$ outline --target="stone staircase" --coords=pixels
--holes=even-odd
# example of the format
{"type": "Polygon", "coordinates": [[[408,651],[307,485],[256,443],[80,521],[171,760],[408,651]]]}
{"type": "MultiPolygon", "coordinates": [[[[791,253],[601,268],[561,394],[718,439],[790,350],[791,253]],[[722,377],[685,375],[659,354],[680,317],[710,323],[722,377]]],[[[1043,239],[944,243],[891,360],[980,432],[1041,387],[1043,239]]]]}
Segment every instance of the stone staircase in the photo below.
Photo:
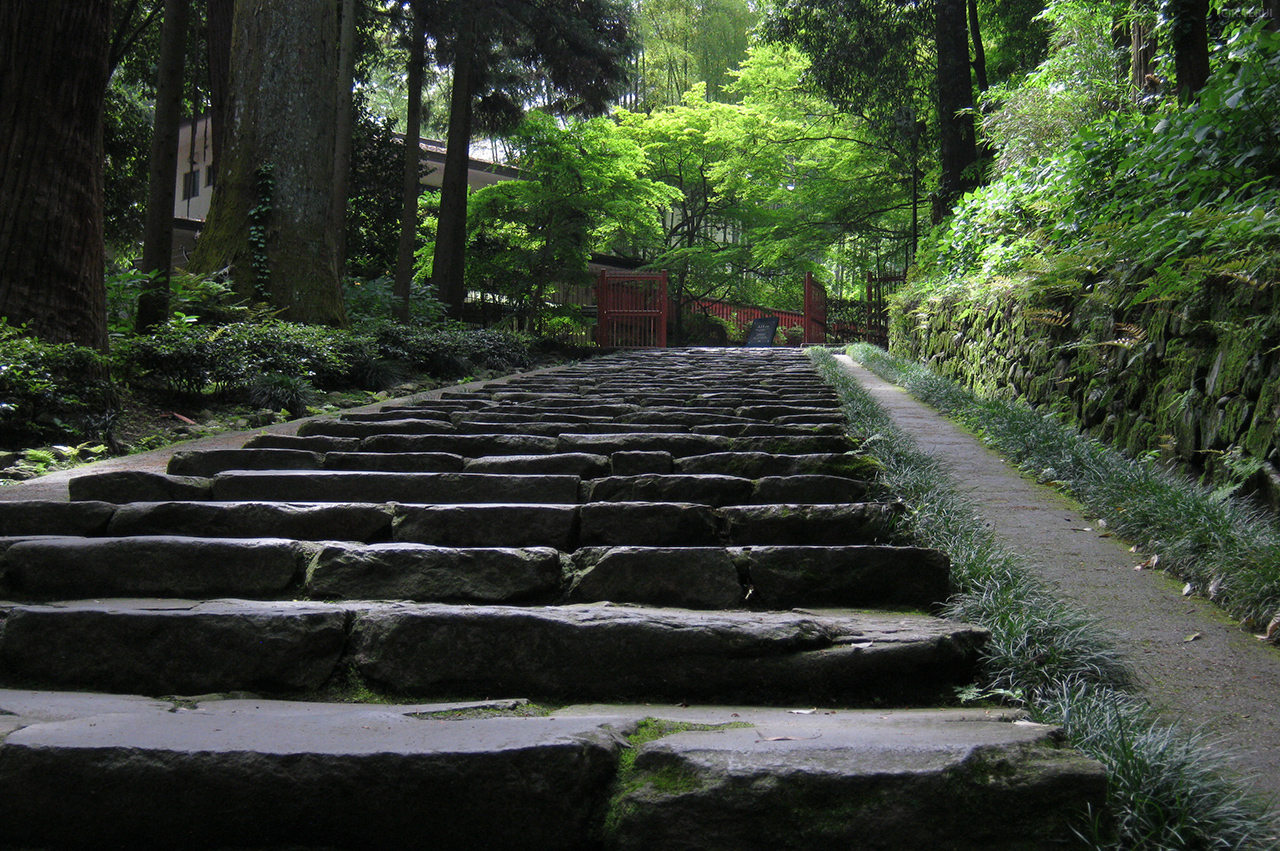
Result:
{"type": "Polygon", "coordinates": [[[798,351],[720,349],[621,354],[372,413],[303,422],[296,436],[259,434],[241,449],[175,453],[167,473],[111,472],[72,479],[70,502],[0,502],[0,629],[0,842],[29,847],[369,847],[375,844],[445,848],[1040,848],[1070,845],[1087,809],[1102,810],[1106,784],[1101,768],[1059,745],[1055,731],[999,712],[944,709],[955,686],[972,681],[986,632],[931,615],[950,590],[946,556],[911,545],[898,503],[868,500],[876,467],[846,436],[837,399],[798,351]],[[400,703],[350,702],[378,694],[400,703]]]}

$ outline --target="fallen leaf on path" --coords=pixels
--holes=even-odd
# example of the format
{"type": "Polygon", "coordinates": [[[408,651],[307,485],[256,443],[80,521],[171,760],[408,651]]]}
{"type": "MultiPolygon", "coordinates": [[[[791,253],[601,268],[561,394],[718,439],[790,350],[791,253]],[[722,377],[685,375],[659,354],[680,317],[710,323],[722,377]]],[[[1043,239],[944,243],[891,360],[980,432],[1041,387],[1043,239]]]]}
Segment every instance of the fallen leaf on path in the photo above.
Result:
{"type": "Polygon", "coordinates": [[[1193,584],[1188,582],[1184,586],[1182,590],[1182,596],[1189,596],[1193,594],[1195,590],[1193,584]]]}
{"type": "Polygon", "coordinates": [[[1189,635],[1184,638],[1184,642],[1192,642],[1197,640],[1203,637],[1203,633],[1197,632],[1189,635]]]}
{"type": "Polygon", "coordinates": [[[788,710],[788,714],[807,715],[812,715],[816,713],[816,708],[812,708],[805,710],[788,710]]]}

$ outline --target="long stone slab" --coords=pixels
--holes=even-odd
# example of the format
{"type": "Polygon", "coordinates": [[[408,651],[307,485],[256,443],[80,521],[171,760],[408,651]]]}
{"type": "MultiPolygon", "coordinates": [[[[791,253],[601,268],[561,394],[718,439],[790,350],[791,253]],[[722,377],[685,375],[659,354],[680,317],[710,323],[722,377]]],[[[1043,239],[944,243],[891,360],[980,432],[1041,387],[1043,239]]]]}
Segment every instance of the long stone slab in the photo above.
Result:
{"type": "Polygon", "coordinates": [[[307,471],[253,472],[233,471],[216,476],[212,481],[212,496],[218,500],[254,500],[437,503],[544,503],[577,503],[580,479],[576,476],[534,475],[503,475],[476,473],[410,473],[335,471],[313,472],[307,471]]]}
{"type": "Polygon", "coordinates": [[[717,506],[751,503],[755,484],[749,479],[711,474],[674,474],[668,475],[612,476],[582,482],[583,502],[685,502],[717,506]]]}
{"type": "Polygon", "coordinates": [[[443,452],[455,454],[468,458],[508,454],[514,455],[547,454],[565,451],[591,451],[573,449],[563,450],[557,437],[511,434],[392,435],[369,436],[360,442],[360,450],[374,452],[443,452]]]}
{"type": "Polygon", "coordinates": [[[740,561],[752,590],[749,603],[768,609],[821,606],[847,607],[906,606],[925,610],[936,609],[951,596],[950,561],[941,551],[911,547],[869,546],[758,546],[738,550],[740,561]]]}
{"type": "Polygon", "coordinates": [[[324,455],[315,451],[292,449],[222,449],[218,450],[184,451],[175,452],[168,462],[166,472],[171,475],[184,476],[209,477],[221,472],[234,469],[269,470],[289,469],[316,470],[323,468],[324,455]]]}
{"type": "Polygon", "coordinates": [[[372,543],[391,539],[393,508],[387,504],[238,501],[231,502],[201,501],[185,502],[132,503],[117,508],[105,532],[111,536],[172,535],[236,538],[276,537],[307,541],[338,540],[372,543]]]}
{"type": "Polygon", "coordinates": [[[878,503],[860,503],[844,505],[826,505],[788,504],[727,506],[718,509],[725,541],[732,545],[808,545],[829,546],[898,543],[901,536],[900,511],[897,506],[878,503]]]}
{"type": "Polygon", "coordinates": [[[572,602],[597,602],[606,601],[653,606],[711,610],[735,609],[741,606],[747,594],[731,554],[723,548],[683,546],[672,548],[614,547],[581,549],[574,553],[575,575],[568,594],[572,602]]]}
{"type": "Polygon", "coordinates": [[[573,475],[587,480],[610,475],[611,465],[609,456],[582,453],[561,453],[557,454],[488,456],[467,461],[464,468],[467,473],[534,474],[573,475]]]}
{"type": "Polygon", "coordinates": [[[816,475],[832,475],[865,480],[874,478],[882,466],[870,457],[855,453],[836,453],[781,455],[763,452],[721,452],[681,458],[674,461],[675,471],[683,473],[711,473],[740,476],[754,479],[771,476],[816,475]]]}
{"type": "Polygon", "coordinates": [[[560,563],[560,553],[548,547],[502,548],[460,548],[396,543],[367,546],[332,544],[319,551],[308,565],[306,591],[312,598],[352,600],[412,600],[422,602],[522,604],[555,602],[564,584],[564,571],[560,563]]]}
{"type": "Polygon", "coordinates": [[[52,530],[64,535],[86,536],[99,535],[105,532],[116,509],[115,504],[99,501],[66,502],[47,500],[28,500],[24,501],[0,501],[0,536],[17,536],[47,534],[52,530]]]}
{"type": "MultiPolygon", "coordinates": [[[[202,701],[187,709],[116,700],[102,713],[29,725],[11,734],[0,748],[1,845],[72,847],[119,848],[429,848],[444,851],[473,851],[481,848],[556,851],[588,848],[598,841],[607,795],[623,743],[611,725],[626,719],[458,718],[496,705],[343,705],[254,700],[202,701]]],[[[0,710],[10,704],[0,691],[0,710]]]]}
{"type": "Polygon", "coordinates": [[[415,452],[393,453],[371,452],[329,452],[324,455],[323,469],[339,471],[346,470],[414,473],[427,472],[463,472],[465,459],[458,454],[439,452],[415,452]]]}
{"type": "Polygon", "coordinates": [[[428,544],[447,547],[551,547],[565,552],[576,547],[578,516],[578,505],[496,503],[485,505],[397,505],[393,536],[395,541],[428,544]]]}
{"type": "Polygon", "coordinates": [[[643,502],[602,502],[583,504],[579,510],[579,546],[603,546],[696,547],[717,545],[721,542],[720,517],[710,506],[684,502],[647,503],[643,502]]]}
{"type": "Polygon", "coordinates": [[[613,700],[626,699],[723,702],[740,700],[767,705],[900,705],[933,701],[972,677],[987,632],[977,627],[921,616],[830,613],[820,615],[714,612],[595,605],[546,608],[408,605],[373,607],[356,616],[350,658],[359,673],[377,686],[415,695],[516,693],[565,700],[613,700]]]}
{"type": "Polygon", "coordinates": [[[93,501],[120,504],[143,501],[200,500],[212,498],[211,480],[203,477],[177,476],[138,470],[125,470],[81,475],[68,480],[69,499],[74,502],[93,501]]]}
{"type": "Polygon", "coordinates": [[[148,536],[140,537],[98,538],[63,537],[24,541],[7,548],[0,557],[0,570],[5,586],[28,599],[56,599],[102,597],[202,597],[235,596],[264,598],[282,594],[301,577],[311,548],[295,541],[277,538],[259,538],[236,540],[202,537],[148,536]]]}
{"type": "Polygon", "coordinates": [[[82,689],[96,689],[154,695],[237,691],[294,692],[315,690],[333,674],[347,639],[348,610],[320,603],[282,602],[117,599],[44,605],[19,605],[0,608],[4,626],[0,636],[0,670],[6,683],[82,689]]]}
{"type": "Polygon", "coordinates": [[[399,419],[375,421],[335,419],[320,419],[305,421],[299,427],[297,434],[301,436],[314,436],[360,438],[378,434],[434,434],[451,433],[454,429],[451,423],[433,419],[405,418],[399,419]]]}

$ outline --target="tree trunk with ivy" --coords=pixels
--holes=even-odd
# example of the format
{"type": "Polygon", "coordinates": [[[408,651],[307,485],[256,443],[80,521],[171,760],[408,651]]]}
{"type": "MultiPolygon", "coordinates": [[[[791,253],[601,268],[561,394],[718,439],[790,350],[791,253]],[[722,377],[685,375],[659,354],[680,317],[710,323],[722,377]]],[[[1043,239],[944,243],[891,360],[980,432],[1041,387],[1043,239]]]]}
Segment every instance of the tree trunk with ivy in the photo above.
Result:
{"type": "Polygon", "coordinates": [[[68,342],[103,350],[107,347],[104,282],[102,113],[108,76],[110,0],[5,0],[0,5],[0,314],[12,325],[26,324],[31,333],[49,342],[68,342]]]}
{"type": "Polygon", "coordinates": [[[240,0],[235,7],[231,70],[222,161],[217,163],[218,177],[208,217],[189,268],[203,274],[231,267],[237,293],[269,305],[285,320],[345,327],[346,318],[337,263],[337,223],[333,210],[338,31],[337,4],[310,0],[240,0]]]}

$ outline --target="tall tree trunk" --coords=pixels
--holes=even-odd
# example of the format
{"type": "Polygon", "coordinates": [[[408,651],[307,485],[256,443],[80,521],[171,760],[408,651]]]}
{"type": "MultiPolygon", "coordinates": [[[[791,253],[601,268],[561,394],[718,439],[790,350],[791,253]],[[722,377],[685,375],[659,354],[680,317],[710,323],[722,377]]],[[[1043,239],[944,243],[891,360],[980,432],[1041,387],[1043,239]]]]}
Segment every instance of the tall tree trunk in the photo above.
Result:
{"type": "Polygon", "coordinates": [[[989,86],[986,66],[985,51],[982,39],[977,4],[977,0],[968,0],[968,16],[970,35],[973,51],[972,64],[979,92],[988,92],[989,86]]]}
{"type": "Polygon", "coordinates": [[[441,187],[437,237],[432,274],[433,283],[452,317],[460,319],[466,294],[465,277],[465,254],[469,152],[473,104],[473,71],[471,59],[474,42],[475,12],[469,3],[461,14],[456,44],[446,156],[441,187]]]}
{"type": "Polygon", "coordinates": [[[209,216],[190,265],[193,271],[207,272],[231,266],[238,293],[266,300],[285,320],[343,326],[347,321],[336,263],[336,224],[333,215],[335,69],[338,40],[337,4],[310,0],[238,0],[235,9],[229,105],[230,122],[223,132],[224,149],[209,216]]]}
{"type": "Polygon", "coordinates": [[[51,342],[70,342],[106,351],[107,344],[104,278],[102,117],[108,74],[110,0],[5,0],[0,5],[0,313],[12,326],[25,324],[34,335],[51,342]]]}
{"type": "Polygon", "coordinates": [[[235,0],[206,0],[208,60],[210,79],[210,122],[212,130],[211,160],[215,165],[220,162],[223,145],[223,130],[230,122],[228,97],[231,55],[231,41],[235,0]]]}
{"type": "Polygon", "coordinates": [[[974,186],[973,177],[965,172],[976,162],[977,157],[972,114],[961,112],[973,107],[973,93],[966,22],[967,0],[936,0],[937,94],[941,176],[938,195],[944,210],[949,210],[959,195],[974,186]]]}
{"type": "Polygon", "coordinates": [[[172,264],[173,222],[185,56],[190,4],[190,0],[166,0],[163,20],[157,78],[156,105],[150,153],[149,190],[140,271],[154,274],[139,297],[136,325],[140,333],[148,332],[167,320],[169,311],[170,280],[172,264]]]}
{"type": "Polygon", "coordinates": [[[408,322],[409,316],[418,220],[418,205],[421,189],[421,151],[420,147],[422,108],[422,90],[425,66],[425,18],[420,3],[415,2],[411,4],[410,51],[407,80],[408,98],[404,147],[403,190],[398,249],[393,285],[396,318],[408,322]]]}
{"type": "Polygon", "coordinates": [[[1270,30],[1275,31],[1280,31],[1280,0],[1264,0],[1263,7],[1263,17],[1268,21],[1267,25],[1270,30]]]}
{"type": "Polygon", "coordinates": [[[1192,101],[1208,79],[1210,72],[1208,28],[1209,0],[1173,0],[1169,4],[1173,13],[1171,45],[1174,53],[1175,74],[1178,97],[1184,103],[1192,101]]]}
{"type": "Polygon", "coordinates": [[[341,0],[340,37],[337,67],[333,206],[332,215],[336,225],[335,261],[340,279],[345,278],[347,258],[347,211],[350,195],[354,109],[353,99],[355,54],[356,15],[360,0],[341,0]]]}
{"type": "Polygon", "coordinates": [[[1157,47],[1154,35],[1155,22],[1141,15],[1136,0],[1133,6],[1134,17],[1130,25],[1130,41],[1129,45],[1130,65],[1130,79],[1135,100],[1159,93],[1159,84],[1154,74],[1154,65],[1157,47]]]}

